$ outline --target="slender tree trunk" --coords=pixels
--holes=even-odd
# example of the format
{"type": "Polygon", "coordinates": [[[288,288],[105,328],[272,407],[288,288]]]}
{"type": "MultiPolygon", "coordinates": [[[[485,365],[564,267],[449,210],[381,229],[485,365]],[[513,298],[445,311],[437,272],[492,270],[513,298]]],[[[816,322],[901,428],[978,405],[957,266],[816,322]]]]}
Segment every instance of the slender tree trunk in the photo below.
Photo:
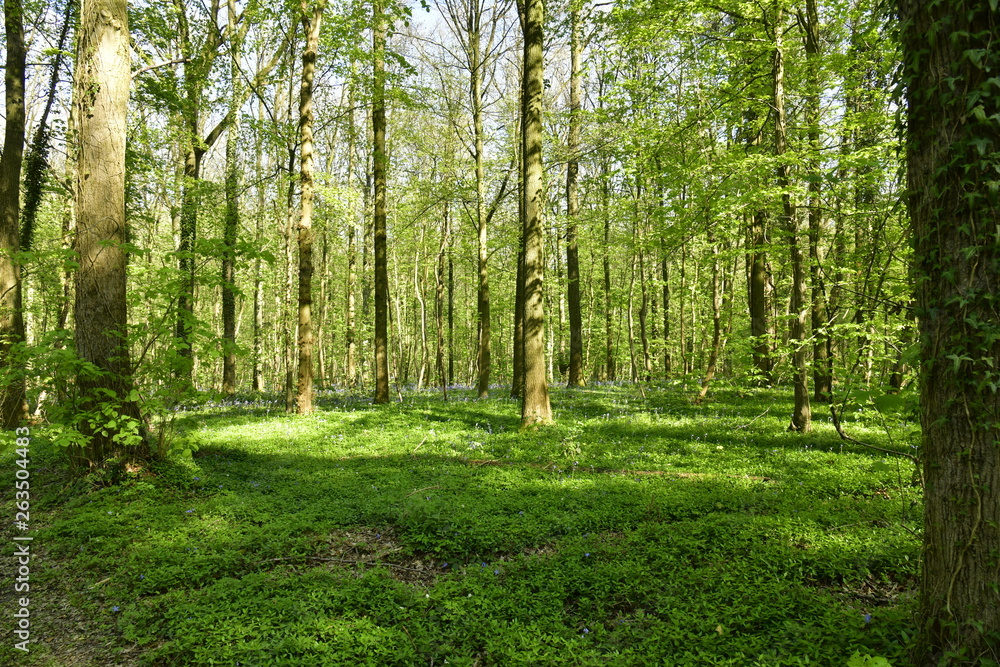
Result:
{"type": "MultiPolygon", "coordinates": [[[[20,184],[25,132],[25,102],[24,93],[26,48],[24,40],[23,9],[21,0],[4,0],[6,47],[5,84],[5,101],[6,113],[3,151],[0,157],[0,417],[4,429],[17,428],[27,416],[28,407],[25,398],[24,359],[19,348],[25,338],[22,299],[21,269],[15,255],[20,251],[19,226],[20,184]]],[[[116,104],[118,100],[101,98],[105,104],[116,104]]],[[[124,222],[123,210],[118,222],[124,222]]],[[[113,76],[121,72],[108,72],[113,76]]]]}
{"type": "Polygon", "coordinates": [[[707,394],[710,385],[715,376],[722,345],[722,300],[725,289],[724,282],[720,274],[719,247],[714,238],[710,221],[707,233],[707,240],[710,246],[713,260],[712,269],[712,303],[713,337],[708,360],[696,402],[701,403],[707,394]]]}
{"type": "Polygon", "coordinates": [[[782,221],[788,237],[792,268],[791,316],[789,342],[793,349],[794,385],[794,408],[789,430],[807,432],[811,430],[811,409],[809,399],[805,341],[806,337],[806,314],[808,308],[806,294],[805,263],[799,242],[799,225],[791,203],[789,188],[788,164],[784,157],[786,150],[786,123],[784,103],[784,54],[782,38],[783,11],[779,0],[774,24],[775,38],[775,50],[773,70],[774,106],[776,111],[775,132],[775,154],[778,159],[777,183],[782,192],[782,221]]]}
{"type": "Polygon", "coordinates": [[[382,0],[377,0],[373,5],[373,26],[374,75],[372,121],[374,139],[373,147],[374,212],[373,217],[375,288],[375,403],[389,403],[388,338],[389,295],[388,290],[387,243],[386,228],[386,155],[385,82],[384,59],[387,27],[382,0]]]}
{"type": "Polygon", "coordinates": [[[38,121],[27,153],[24,157],[24,199],[21,217],[20,248],[26,250],[32,249],[36,218],[48,178],[50,142],[52,133],[48,120],[53,105],[57,97],[57,88],[69,32],[74,23],[77,4],[74,0],[68,0],[65,5],[62,24],[53,59],[45,105],[38,121]]]}
{"type": "MultiPolygon", "coordinates": [[[[264,375],[262,367],[263,355],[264,317],[264,294],[262,264],[262,258],[258,253],[254,263],[254,313],[253,336],[252,383],[253,392],[262,392],[264,388],[264,375]]],[[[255,218],[255,241],[258,247],[262,247],[264,239],[265,191],[262,183],[258,185],[257,210],[255,218]]],[[[262,160],[262,151],[257,151],[256,164],[256,175],[261,180],[263,175],[262,160]]],[[[260,105],[258,118],[262,125],[264,110],[263,105],[260,105]]]]}
{"type": "Polygon", "coordinates": [[[671,371],[671,357],[669,344],[670,340],[670,291],[669,280],[670,276],[669,267],[669,263],[665,246],[665,240],[661,240],[661,268],[662,290],[663,334],[664,345],[663,350],[663,362],[665,378],[669,378],[671,371]]]}
{"type": "MultiPolygon", "coordinates": [[[[523,216],[522,216],[522,232],[519,236],[517,259],[517,273],[516,284],[513,333],[513,362],[511,398],[522,398],[524,394],[524,275],[525,268],[524,261],[523,216]]],[[[519,208],[523,208],[523,202],[519,208]]]]}
{"type": "Polygon", "coordinates": [[[469,36],[470,92],[472,108],[475,149],[476,199],[476,220],[478,235],[478,274],[479,284],[477,302],[478,328],[478,343],[477,364],[478,368],[477,391],[479,398],[488,397],[491,366],[491,329],[490,296],[488,272],[488,227],[483,208],[485,181],[483,111],[483,96],[482,87],[483,75],[480,48],[480,12],[470,9],[468,16],[469,36]]]}
{"type": "MultiPolygon", "coordinates": [[[[79,426],[88,443],[71,455],[75,463],[94,469],[102,468],[114,457],[126,453],[124,441],[133,426],[141,436],[145,429],[133,386],[127,339],[126,255],[122,245],[125,239],[125,150],[127,105],[131,80],[128,21],[125,0],[83,0],[73,95],[78,118],[77,220],[76,251],[79,267],[76,274],[75,341],[77,355],[95,370],[81,370],[77,378],[84,413],[104,412],[95,424],[85,417],[79,426]]],[[[144,454],[143,450],[132,450],[132,454],[144,454]]]]}
{"type": "Polygon", "coordinates": [[[829,342],[825,298],[822,276],[820,250],[822,213],[821,208],[822,177],[820,129],[820,95],[821,91],[820,70],[822,59],[818,12],[816,0],[806,0],[804,28],[807,63],[808,94],[806,100],[806,112],[810,149],[810,168],[812,172],[808,185],[809,197],[809,210],[808,215],[811,291],[811,325],[813,336],[813,363],[814,401],[830,403],[832,388],[832,379],[828,362],[828,348],[829,342]]]}
{"type": "Polygon", "coordinates": [[[524,43],[524,66],[522,90],[524,115],[522,129],[525,183],[524,195],[525,211],[524,242],[525,263],[524,274],[524,368],[525,385],[522,403],[522,428],[552,422],[552,414],[545,374],[544,260],[544,209],[542,143],[543,68],[543,35],[544,9],[542,0],[519,0],[523,21],[524,43]]]}
{"type": "Polygon", "coordinates": [[[611,283],[610,256],[611,251],[610,240],[610,229],[609,194],[607,180],[607,172],[605,168],[605,179],[602,185],[603,203],[602,209],[604,218],[604,242],[602,252],[602,262],[605,305],[605,338],[606,358],[605,369],[607,381],[616,381],[616,358],[614,345],[613,306],[611,283]]]}
{"type": "Polygon", "coordinates": [[[313,238],[312,225],[314,194],[313,139],[313,120],[312,97],[321,21],[326,1],[322,0],[314,7],[310,8],[308,0],[300,0],[301,21],[307,38],[302,58],[303,65],[300,94],[299,124],[301,149],[300,154],[300,178],[301,182],[300,213],[298,228],[298,370],[296,400],[296,413],[309,415],[313,410],[313,353],[312,310],[313,238]]]}
{"type": "Polygon", "coordinates": [[[435,315],[437,336],[436,359],[436,368],[439,376],[443,399],[447,401],[448,377],[446,371],[444,359],[445,353],[445,332],[444,327],[446,258],[449,241],[449,208],[446,201],[443,211],[441,229],[441,238],[437,260],[436,281],[435,315]]]}
{"type": "Polygon", "coordinates": [[[951,1],[935,3],[898,0],[908,112],[906,140],[910,221],[914,246],[913,272],[922,345],[920,378],[924,499],[923,563],[918,638],[912,665],[985,665],[1000,661],[1000,589],[997,585],[1000,542],[1000,396],[994,389],[1000,364],[1000,339],[996,303],[1000,287],[1000,239],[996,238],[1000,201],[994,182],[998,166],[1000,100],[993,95],[1000,55],[994,46],[998,37],[997,13],[988,1],[965,3],[951,1]]]}
{"type": "Polygon", "coordinates": [[[224,220],[223,244],[221,273],[223,334],[223,367],[222,394],[231,395],[235,392],[236,370],[235,249],[239,226],[239,193],[240,187],[237,148],[237,140],[239,129],[238,104],[241,93],[239,62],[240,44],[236,36],[236,13],[235,0],[228,0],[228,28],[231,44],[229,113],[233,119],[227,131],[226,148],[225,192],[226,208],[224,220]]]}
{"type": "MultiPolygon", "coordinates": [[[[347,265],[346,288],[345,345],[345,378],[347,387],[354,388],[357,382],[356,308],[355,297],[357,286],[357,222],[352,209],[347,224],[347,265]]],[[[348,95],[348,161],[346,183],[349,190],[352,186],[354,174],[355,140],[354,91],[352,86],[348,95]]]]}
{"type": "Polygon", "coordinates": [[[570,98],[569,102],[570,122],[567,147],[569,155],[566,174],[567,219],[566,250],[568,304],[570,328],[570,344],[568,386],[584,386],[583,369],[583,343],[578,240],[579,196],[578,190],[582,95],[581,86],[582,72],[581,67],[582,49],[580,6],[575,2],[571,5],[571,45],[570,98]]]}

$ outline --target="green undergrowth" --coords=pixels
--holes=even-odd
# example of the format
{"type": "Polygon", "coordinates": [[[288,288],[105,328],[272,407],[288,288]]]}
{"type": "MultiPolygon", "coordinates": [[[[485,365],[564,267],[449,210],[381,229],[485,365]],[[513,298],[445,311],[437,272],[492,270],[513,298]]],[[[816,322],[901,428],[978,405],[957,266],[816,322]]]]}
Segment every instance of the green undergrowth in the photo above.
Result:
{"type": "MultiPolygon", "coordinates": [[[[846,443],[835,434],[824,407],[817,407],[815,433],[803,435],[786,432],[791,406],[786,392],[729,388],[694,406],[676,385],[644,388],[613,386],[553,391],[557,425],[519,432],[518,403],[509,399],[472,400],[470,392],[452,391],[448,403],[430,392],[404,394],[404,402],[376,407],[364,396],[321,391],[318,412],[308,417],[285,416],[274,401],[254,397],[187,408],[177,420],[193,457],[132,471],[124,482],[106,488],[71,482],[57,456],[41,441],[34,443],[35,484],[43,485],[32,502],[35,543],[45,554],[32,571],[43,590],[68,590],[64,603],[87,617],[81,634],[95,647],[95,664],[236,665],[846,665],[854,654],[881,656],[901,666],[911,637],[921,498],[908,461],[846,443]]],[[[868,412],[846,414],[844,426],[853,437],[888,449],[910,447],[913,424],[895,423],[887,430],[868,412]]],[[[19,662],[57,665],[70,640],[51,630],[19,662]]],[[[3,485],[12,488],[11,455],[5,455],[3,485]]],[[[4,645],[0,660],[15,653],[4,645]]]]}

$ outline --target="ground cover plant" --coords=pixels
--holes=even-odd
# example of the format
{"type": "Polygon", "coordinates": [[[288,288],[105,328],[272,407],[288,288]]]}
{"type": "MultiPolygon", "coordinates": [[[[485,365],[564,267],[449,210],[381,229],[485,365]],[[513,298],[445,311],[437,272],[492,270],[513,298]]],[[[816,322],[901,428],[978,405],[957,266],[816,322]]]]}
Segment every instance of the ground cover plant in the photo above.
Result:
{"type": "MultiPolygon", "coordinates": [[[[908,461],[840,440],[822,409],[809,436],[785,431],[789,406],[782,392],[722,386],[698,406],[678,382],[650,387],[608,385],[553,393],[558,425],[521,432],[518,405],[511,399],[473,400],[471,392],[453,391],[447,403],[431,392],[405,392],[402,403],[374,407],[367,396],[321,391],[312,416],[285,415],[276,398],[247,397],[186,407],[176,418],[179,442],[194,454],[131,470],[116,485],[73,479],[61,455],[40,439],[34,444],[32,610],[36,643],[26,656],[4,643],[0,663],[39,665],[835,665],[868,664],[867,655],[903,665],[913,631],[921,497],[908,461]]],[[[843,425],[853,436],[888,449],[909,449],[913,424],[884,420],[870,409],[846,412],[843,425]]],[[[4,488],[13,488],[12,451],[3,455],[4,488]]],[[[11,636],[11,618],[3,618],[3,635],[11,636]]]]}

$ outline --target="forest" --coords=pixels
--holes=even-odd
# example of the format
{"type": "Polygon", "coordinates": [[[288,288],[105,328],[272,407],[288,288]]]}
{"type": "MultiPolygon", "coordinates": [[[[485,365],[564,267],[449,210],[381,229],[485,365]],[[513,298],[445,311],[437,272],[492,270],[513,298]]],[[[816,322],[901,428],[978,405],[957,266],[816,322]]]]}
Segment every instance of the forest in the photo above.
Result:
{"type": "Polygon", "coordinates": [[[33,665],[1000,665],[1000,60],[997,0],[298,0],[271,5],[251,0],[4,0],[4,131],[0,171],[0,425],[4,566],[14,582],[0,594],[1,663],[33,665]]]}

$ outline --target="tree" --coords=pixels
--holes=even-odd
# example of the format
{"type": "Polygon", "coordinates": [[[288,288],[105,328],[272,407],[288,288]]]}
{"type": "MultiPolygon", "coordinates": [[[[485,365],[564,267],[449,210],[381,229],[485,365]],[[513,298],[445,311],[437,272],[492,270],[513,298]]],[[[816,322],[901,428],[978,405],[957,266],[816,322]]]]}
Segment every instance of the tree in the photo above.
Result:
{"type": "Polygon", "coordinates": [[[229,93],[229,115],[232,119],[227,134],[226,147],[225,195],[226,201],[221,269],[222,291],[223,347],[223,375],[222,390],[225,395],[232,395],[236,389],[236,314],[235,251],[239,226],[239,191],[240,187],[237,148],[237,141],[239,126],[238,118],[241,94],[239,58],[242,41],[236,30],[237,16],[234,0],[227,0],[228,20],[227,29],[230,36],[230,71],[231,89],[229,93]]]}
{"type": "Polygon", "coordinates": [[[296,412],[300,414],[312,413],[313,375],[312,291],[313,260],[312,255],[312,219],[315,188],[314,183],[313,148],[313,87],[321,22],[326,0],[321,0],[311,9],[308,0],[301,0],[300,10],[306,41],[302,59],[303,63],[300,96],[300,117],[299,124],[301,148],[300,153],[301,187],[300,208],[301,212],[298,229],[299,266],[298,271],[298,375],[296,402],[296,412]]]}
{"type": "Polygon", "coordinates": [[[387,161],[385,135],[386,128],[385,105],[385,56],[387,27],[383,0],[377,0],[373,4],[373,44],[374,58],[372,115],[373,141],[372,162],[374,189],[373,225],[375,304],[375,403],[389,403],[388,343],[388,327],[389,303],[386,223],[386,177],[387,161]]]}
{"type": "Polygon", "coordinates": [[[566,239],[567,293],[570,327],[570,348],[568,378],[568,386],[584,386],[583,371],[583,342],[580,283],[578,236],[579,200],[578,184],[581,123],[581,66],[582,44],[580,8],[577,0],[573,0],[571,8],[571,38],[570,51],[571,59],[570,82],[568,150],[569,154],[566,171],[567,225],[566,239]]]}
{"type": "Polygon", "coordinates": [[[524,271],[523,275],[524,307],[523,337],[524,389],[522,399],[522,428],[552,422],[552,414],[546,377],[545,359],[544,270],[543,175],[542,146],[543,62],[543,27],[544,15],[543,0],[519,0],[524,38],[524,53],[522,87],[522,140],[524,183],[524,271]]]}
{"type": "Polygon", "coordinates": [[[76,192],[77,233],[75,243],[77,259],[75,315],[75,342],[77,354],[86,365],[80,368],[77,379],[83,418],[80,430],[88,442],[74,458],[91,468],[103,468],[112,458],[124,453],[124,446],[142,433],[141,414],[132,380],[127,335],[125,219],[125,157],[127,104],[131,82],[128,21],[125,0],[83,0],[78,38],[77,65],[74,82],[74,98],[79,126],[76,192]]]}
{"type": "Polygon", "coordinates": [[[1000,660],[1000,591],[996,584],[1000,552],[1000,396],[995,389],[1000,361],[1000,319],[996,305],[1000,287],[1000,242],[995,225],[1000,214],[1000,189],[996,174],[1000,163],[1000,99],[995,94],[995,73],[1000,66],[1000,53],[993,46],[1000,35],[995,5],[985,0],[929,2],[898,0],[907,98],[906,140],[908,206],[914,247],[913,271],[921,339],[921,414],[925,489],[923,578],[920,595],[920,627],[914,665],[960,664],[977,665],[1000,660]]]}
{"type": "Polygon", "coordinates": [[[25,109],[24,90],[26,49],[24,39],[22,0],[4,0],[6,46],[5,87],[6,122],[2,155],[0,159],[0,372],[4,373],[0,381],[0,418],[4,429],[16,428],[27,415],[23,363],[16,358],[16,347],[24,341],[21,274],[17,256],[20,249],[19,234],[20,182],[25,132],[25,109]]]}
{"type": "Polygon", "coordinates": [[[794,407],[789,431],[807,432],[811,430],[811,412],[808,389],[808,373],[806,357],[806,334],[805,327],[807,304],[804,259],[799,239],[799,224],[791,203],[789,165],[785,155],[787,147],[787,127],[784,90],[785,56],[782,34],[784,29],[782,0],[777,0],[773,27],[775,43],[773,67],[773,94],[775,114],[775,155],[778,161],[777,172],[777,185],[781,189],[782,221],[788,240],[792,269],[792,291],[790,303],[790,327],[789,342],[793,347],[792,355],[793,359],[794,407]]]}

